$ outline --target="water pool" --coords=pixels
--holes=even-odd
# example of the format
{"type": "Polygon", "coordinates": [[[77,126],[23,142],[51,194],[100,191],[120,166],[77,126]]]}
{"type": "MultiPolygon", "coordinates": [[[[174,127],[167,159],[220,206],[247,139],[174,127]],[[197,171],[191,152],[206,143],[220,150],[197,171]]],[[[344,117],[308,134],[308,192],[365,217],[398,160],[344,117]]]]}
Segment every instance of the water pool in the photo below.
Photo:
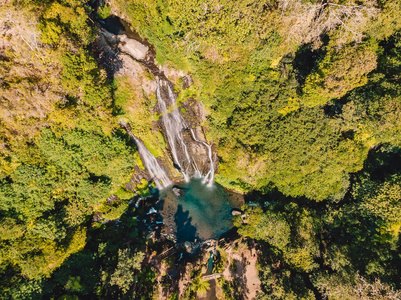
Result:
{"type": "Polygon", "coordinates": [[[192,242],[196,239],[204,240],[209,239],[217,239],[224,233],[231,229],[233,225],[231,215],[232,208],[240,206],[240,203],[235,203],[231,198],[229,193],[220,185],[215,183],[210,187],[202,183],[202,178],[192,178],[189,182],[181,185],[176,185],[172,188],[163,189],[160,193],[160,203],[159,210],[167,227],[175,234],[178,243],[188,241],[192,242]]]}

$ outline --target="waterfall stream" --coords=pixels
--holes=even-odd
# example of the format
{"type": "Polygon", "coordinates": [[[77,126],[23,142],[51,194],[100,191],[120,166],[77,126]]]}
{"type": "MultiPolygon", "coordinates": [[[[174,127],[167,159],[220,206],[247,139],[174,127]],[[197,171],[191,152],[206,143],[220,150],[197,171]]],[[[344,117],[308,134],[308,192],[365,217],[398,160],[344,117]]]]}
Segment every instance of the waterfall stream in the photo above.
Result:
{"type": "MultiPolygon", "coordinates": [[[[213,185],[215,171],[214,166],[212,146],[208,144],[204,138],[197,135],[196,127],[200,126],[198,118],[203,118],[203,114],[197,115],[189,106],[191,120],[186,121],[181,113],[181,109],[177,102],[177,95],[174,91],[174,84],[167,79],[163,70],[156,63],[154,59],[155,54],[149,44],[140,39],[137,34],[133,34],[125,28],[123,23],[115,17],[102,21],[102,36],[104,40],[104,50],[113,53],[114,49],[108,49],[105,45],[116,44],[121,52],[129,56],[144,66],[156,79],[157,111],[161,114],[159,124],[162,128],[167,143],[171,154],[174,167],[180,171],[186,183],[192,178],[203,178],[201,181],[209,187],[213,185]],[[110,33],[106,29],[111,30],[114,34],[110,33]]],[[[141,158],[145,167],[149,174],[155,181],[158,188],[164,188],[172,183],[166,172],[140,139],[133,135],[129,124],[122,122],[121,125],[125,127],[131,138],[137,146],[141,158]]]]}
{"type": "Polygon", "coordinates": [[[197,139],[192,129],[189,128],[181,114],[176,102],[177,96],[174,92],[172,84],[168,81],[160,79],[158,81],[156,92],[158,103],[158,109],[161,114],[161,120],[166,133],[168,143],[170,147],[174,163],[183,175],[186,182],[188,182],[191,177],[200,177],[204,176],[203,182],[209,186],[213,185],[214,173],[214,165],[212,157],[212,149],[210,145],[197,139]],[[189,130],[194,141],[202,144],[207,148],[210,165],[209,169],[206,174],[202,174],[195,159],[190,156],[183,134],[188,131],[189,130]],[[166,91],[163,94],[162,90],[166,91]]]}
{"type": "MultiPolygon", "coordinates": [[[[152,90],[146,89],[147,97],[152,91],[156,93],[157,103],[155,108],[160,115],[158,123],[163,134],[174,166],[182,175],[185,182],[180,179],[175,182],[168,176],[176,173],[165,165],[166,161],[157,159],[147,148],[141,138],[132,129],[129,123],[120,120],[121,127],[125,129],[131,140],[136,144],[140,158],[146,171],[138,175],[140,180],[144,178],[155,183],[156,187],[159,191],[157,195],[158,199],[152,212],[157,211],[162,216],[164,225],[158,225],[164,229],[169,236],[175,238],[180,243],[187,241],[191,242],[210,239],[216,239],[232,228],[231,210],[234,206],[240,208],[243,202],[238,202],[220,185],[214,182],[215,164],[217,158],[202,129],[201,122],[204,118],[203,107],[197,100],[189,98],[181,105],[187,110],[183,115],[180,105],[177,101],[177,95],[174,91],[174,84],[166,78],[165,70],[156,63],[154,49],[136,34],[130,33],[118,19],[114,17],[102,22],[102,38],[99,43],[103,52],[111,57],[113,63],[116,56],[125,64],[124,60],[127,55],[143,66],[155,79],[156,88],[152,90]],[[110,45],[114,45],[118,47],[120,54],[116,53],[110,45]],[[109,28],[114,34],[107,32],[109,28]]],[[[185,76],[183,82],[183,88],[187,88],[192,84],[190,76],[185,76]]],[[[183,76],[178,73],[171,77],[183,76]]],[[[113,75],[116,70],[110,69],[113,75]]],[[[127,70],[131,66],[127,63],[127,70]]],[[[212,258],[209,263],[213,262],[212,258]]]]}
{"type": "Polygon", "coordinates": [[[145,168],[149,174],[153,179],[155,183],[157,188],[160,189],[164,188],[172,184],[170,179],[165,171],[160,165],[157,160],[150,152],[146,147],[143,142],[132,133],[130,127],[126,122],[120,121],[121,126],[125,128],[130,137],[135,143],[137,146],[140,156],[145,168]]]}
{"type": "Polygon", "coordinates": [[[177,167],[182,173],[186,182],[190,177],[189,173],[189,169],[191,165],[191,159],[189,155],[187,147],[183,139],[182,132],[186,127],[183,119],[177,108],[168,113],[167,101],[171,102],[170,106],[175,105],[176,97],[167,81],[159,80],[157,87],[156,92],[158,103],[159,110],[162,114],[161,119],[166,131],[167,138],[171,151],[173,157],[173,161],[177,167]],[[166,100],[162,95],[161,90],[162,86],[166,86],[168,90],[168,96],[166,100]],[[178,151],[180,148],[184,157],[179,157],[178,151]]]}

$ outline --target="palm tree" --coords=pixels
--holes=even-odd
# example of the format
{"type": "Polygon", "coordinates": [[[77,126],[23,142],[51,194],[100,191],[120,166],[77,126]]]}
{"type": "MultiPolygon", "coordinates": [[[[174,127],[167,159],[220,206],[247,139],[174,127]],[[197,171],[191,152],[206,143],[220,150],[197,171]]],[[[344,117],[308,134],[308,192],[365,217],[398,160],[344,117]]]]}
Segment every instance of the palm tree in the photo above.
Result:
{"type": "Polygon", "coordinates": [[[200,277],[198,277],[191,282],[190,290],[196,293],[200,296],[205,295],[209,289],[210,287],[210,285],[208,281],[204,280],[200,277]]]}

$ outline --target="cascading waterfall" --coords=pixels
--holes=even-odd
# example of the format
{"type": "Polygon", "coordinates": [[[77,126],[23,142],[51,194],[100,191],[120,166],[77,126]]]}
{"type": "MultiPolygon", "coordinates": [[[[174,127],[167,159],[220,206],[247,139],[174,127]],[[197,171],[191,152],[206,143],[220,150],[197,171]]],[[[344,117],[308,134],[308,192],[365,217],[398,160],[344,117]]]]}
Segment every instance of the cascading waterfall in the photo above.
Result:
{"type": "MultiPolygon", "coordinates": [[[[160,114],[159,124],[162,128],[163,133],[169,148],[174,166],[183,174],[186,183],[180,182],[173,189],[173,183],[162,163],[155,158],[146,147],[142,140],[133,133],[130,124],[122,121],[120,123],[121,127],[125,129],[130,138],[137,146],[138,153],[147,172],[139,171],[131,180],[136,182],[142,178],[151,179],[160,191],[158,195],[159,199],[155,204],[155,208],[149,212],[155,212],[155,209],[161,214],[165,228],[170,237],[176,237],[178,243],[189,241],[213,239],[218,238],[232,227],[231,210],[233,206],[227,193],[218,183],[214,183],[215,162],[217,158],[200,127],[200,121],[204,118],[201,104],[193,99],[188,99],[185,106],[188,110],[185,115],[190,118],[185,120],[177,101],[177,96],[174,91],[174,84],[168,81],[159,67],[154,60],[154,53],[148,49],[142,58],[137,56],[135,44],[126,42],[118,47],[124,53],[129,55],[144,66],[156,79],[157,110],[160,114]],[[132,48],[122,47],[127,45],[132,48]]],[[[103,37],[110,43],[105,43],[105,50],[114,54],[114,50],[106,45],[116,44],[116,36],[106,32],[103,37]]],[[[184,77],[183,87],[190,86],[190,77],[184,77]]],[[[140,201],[147,200],[141,197],[135,204],[137,208],[140,201]]],[[[213,256],[208,262],[213,263],[213,256]]],[[[139,50],[143,49],[142,45],[139,50]]]]}
{"type": "Polygon", "coordinates": [[[183,174],[185,181],[189,181],[189,178],[193,176],[198,177],[202,175],[197,165],[195,160],[191,159],[183,137],[183,132],[188,128],[184,120],[180,113],[179,108],[175,108],[177,96],[175,94],[170,83],[164,80],[159,80],[157,86],[156,95],[157,93],[158,107],[161,114],[161,120],[166,132],[168,143],[170,147],[174,162],[177,167],[183,174]],[[167,95],[163,95],[162,90],[164,86],[167,90],[167,95]],[[168,112],[168,104],[173,109],[168,112]],[[180,149],[183,155],[179,155],[180,149]]]}
{"type": "Polygon", "coordinates": [[[161,189],[166,187],[172,184],[172,183],[165,171],[160,165],[156,159],[149,151],[140,139],[134,138],[137,145],[141,158],[146,170],[148,171],[150,176],[153,178],[157,188],[161,189]]]}
{"type": "Polygon", "coordinates": [[[207,183],[208,186],[212,186],[214,179],[214,172],[215,172],[214,168],[214,164],[212,156],[212,146],[203,141],[201,141],[197,139],[193,130],[194,129],[190,129],[190,131],[191,135],[194,140],[195,141],[204,145],[208,150],[208,156],[210,164],[210,168],[208,172],[205,176],[203,180],[203,183],[207,183]]]}
{"type": "MultiPolygon", "coordinates": [[[[214,171],[215,173],[212,149],[211,145],[197,138],[193,129],[189,128],[181,114],[176,102],[178,96],[174,93],[172,84],[166,80],[158,79],[156,91],[158,109],[161,114],[161,123],[164,128],[168,144],[169,144],[174,164],[184,176],[184,180],[188,183],[191,177],[203,177],[202,183],[210,187],[214,184],[214,171]],[[192,159],[182,133],[190,131],[191,136],[194,141],[203,145],[207,148],[209,166],[203,175],[200,171],[195,159],[192,159]]],[[[136,144],[142,161],[149,174],[153,179],[157,188],[162,189],[172,184],[170,179],[165,171],[160,165],[155,157],[149,151],[141,140],[132,133],[129,124],[122,121],[120,123],[127,131],[130,137],[136,144]]]]}
{"type": "Polygon", "coordinates": [[[128,124],[120,120],[120,125],[124,127],[132,140],[134,141],[137,146],[140,156],[145,168],[149,174],[153,179],[158,189],[162,189],[172,184],[170,179],[165,171],[160,165],[157,160],[150,152],[146,147],[142,141],[138,138],[131,132],[129,124],[128,124]]]}

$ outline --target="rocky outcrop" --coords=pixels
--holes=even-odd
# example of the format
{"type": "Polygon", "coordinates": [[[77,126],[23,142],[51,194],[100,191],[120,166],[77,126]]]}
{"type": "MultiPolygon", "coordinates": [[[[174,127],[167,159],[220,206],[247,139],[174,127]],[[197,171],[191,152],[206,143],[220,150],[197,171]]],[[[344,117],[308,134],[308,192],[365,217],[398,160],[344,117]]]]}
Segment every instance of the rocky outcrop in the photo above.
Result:
{"type": "MultiPolygon", "coordinates": [[[[192,85],[193,81],[190,75],[170,68],[165,65],[160,67],[155,60],[154,49],[146,42],[132,32],[123,29],[113,34],[102,27],[101,32],[100,44],[105,50],[101,50],[114,67],[118,62],[118,68],[112,70],[112,78],[123,76],[132,83],[132,92],[144,91],[148,100],[156,91],[157,105],[150,109],[155,110],[161,115],[155,128],[152,124],[152,130],[162,130],[168,145],[166,149],[170,154],[168,163],[166,157],[160,161],[166,161],[166,170],[171,179],[175,177],[174,181],[187,180],[192,177],[204,176],[204,182],[212,186],[217,162],[215,150],[207,140],[201,123],[205,120],[205,116],[202,104],[197,100],[190,98],[183,102],[178,101],[178,95],[174,86],[178,81],[183,84],[177,90],[186,89],[192,85]],[[177,177],[178,171],[182,174],[181,178],[177,177]]],[[[134,102],[131,109],[139,110],[134,102]]],[[[125,108],[130,115],[131,106],[125,108]]],[[[144,96],[138,95],[138,100],[144,96]]]]}
{"type": "Polygon", "coordinates": [[[112,193],[108,199],[107,197],[107,204],[112,205],[115,203],[120,201],[120,198],[117,196],[113,194],[112,193]]]}
{"type": "Polygon", "coordinates": [[[107,41],[110,45],[114,45],[118,47],[119,51],[127,54],[131,57],[136,60],[143,61],[146,59],[149,49],[150,48],[139,41],[135,40],[136,39],[128,38],[126,34],[116,35],[103,28],[100,31],[102,35],[107,41]]]}
{"type": "Polygon", "coordinates": [[[136,40],[128,38],[125,34],[121,35],[118,35],[117,37],[119,41],[118,48],[123,52],[129,55],[133,58],[140,61],[145,60],[146,56],[148,52],[149,49],[150,48],[136,40]]]}
{"type": "Polygon", "coordinates": [[[232,209],[231,214],[233,216],[242,215],[243,213],[241,210],[237,209],[233,208],[235,209],[232,209]]]}

